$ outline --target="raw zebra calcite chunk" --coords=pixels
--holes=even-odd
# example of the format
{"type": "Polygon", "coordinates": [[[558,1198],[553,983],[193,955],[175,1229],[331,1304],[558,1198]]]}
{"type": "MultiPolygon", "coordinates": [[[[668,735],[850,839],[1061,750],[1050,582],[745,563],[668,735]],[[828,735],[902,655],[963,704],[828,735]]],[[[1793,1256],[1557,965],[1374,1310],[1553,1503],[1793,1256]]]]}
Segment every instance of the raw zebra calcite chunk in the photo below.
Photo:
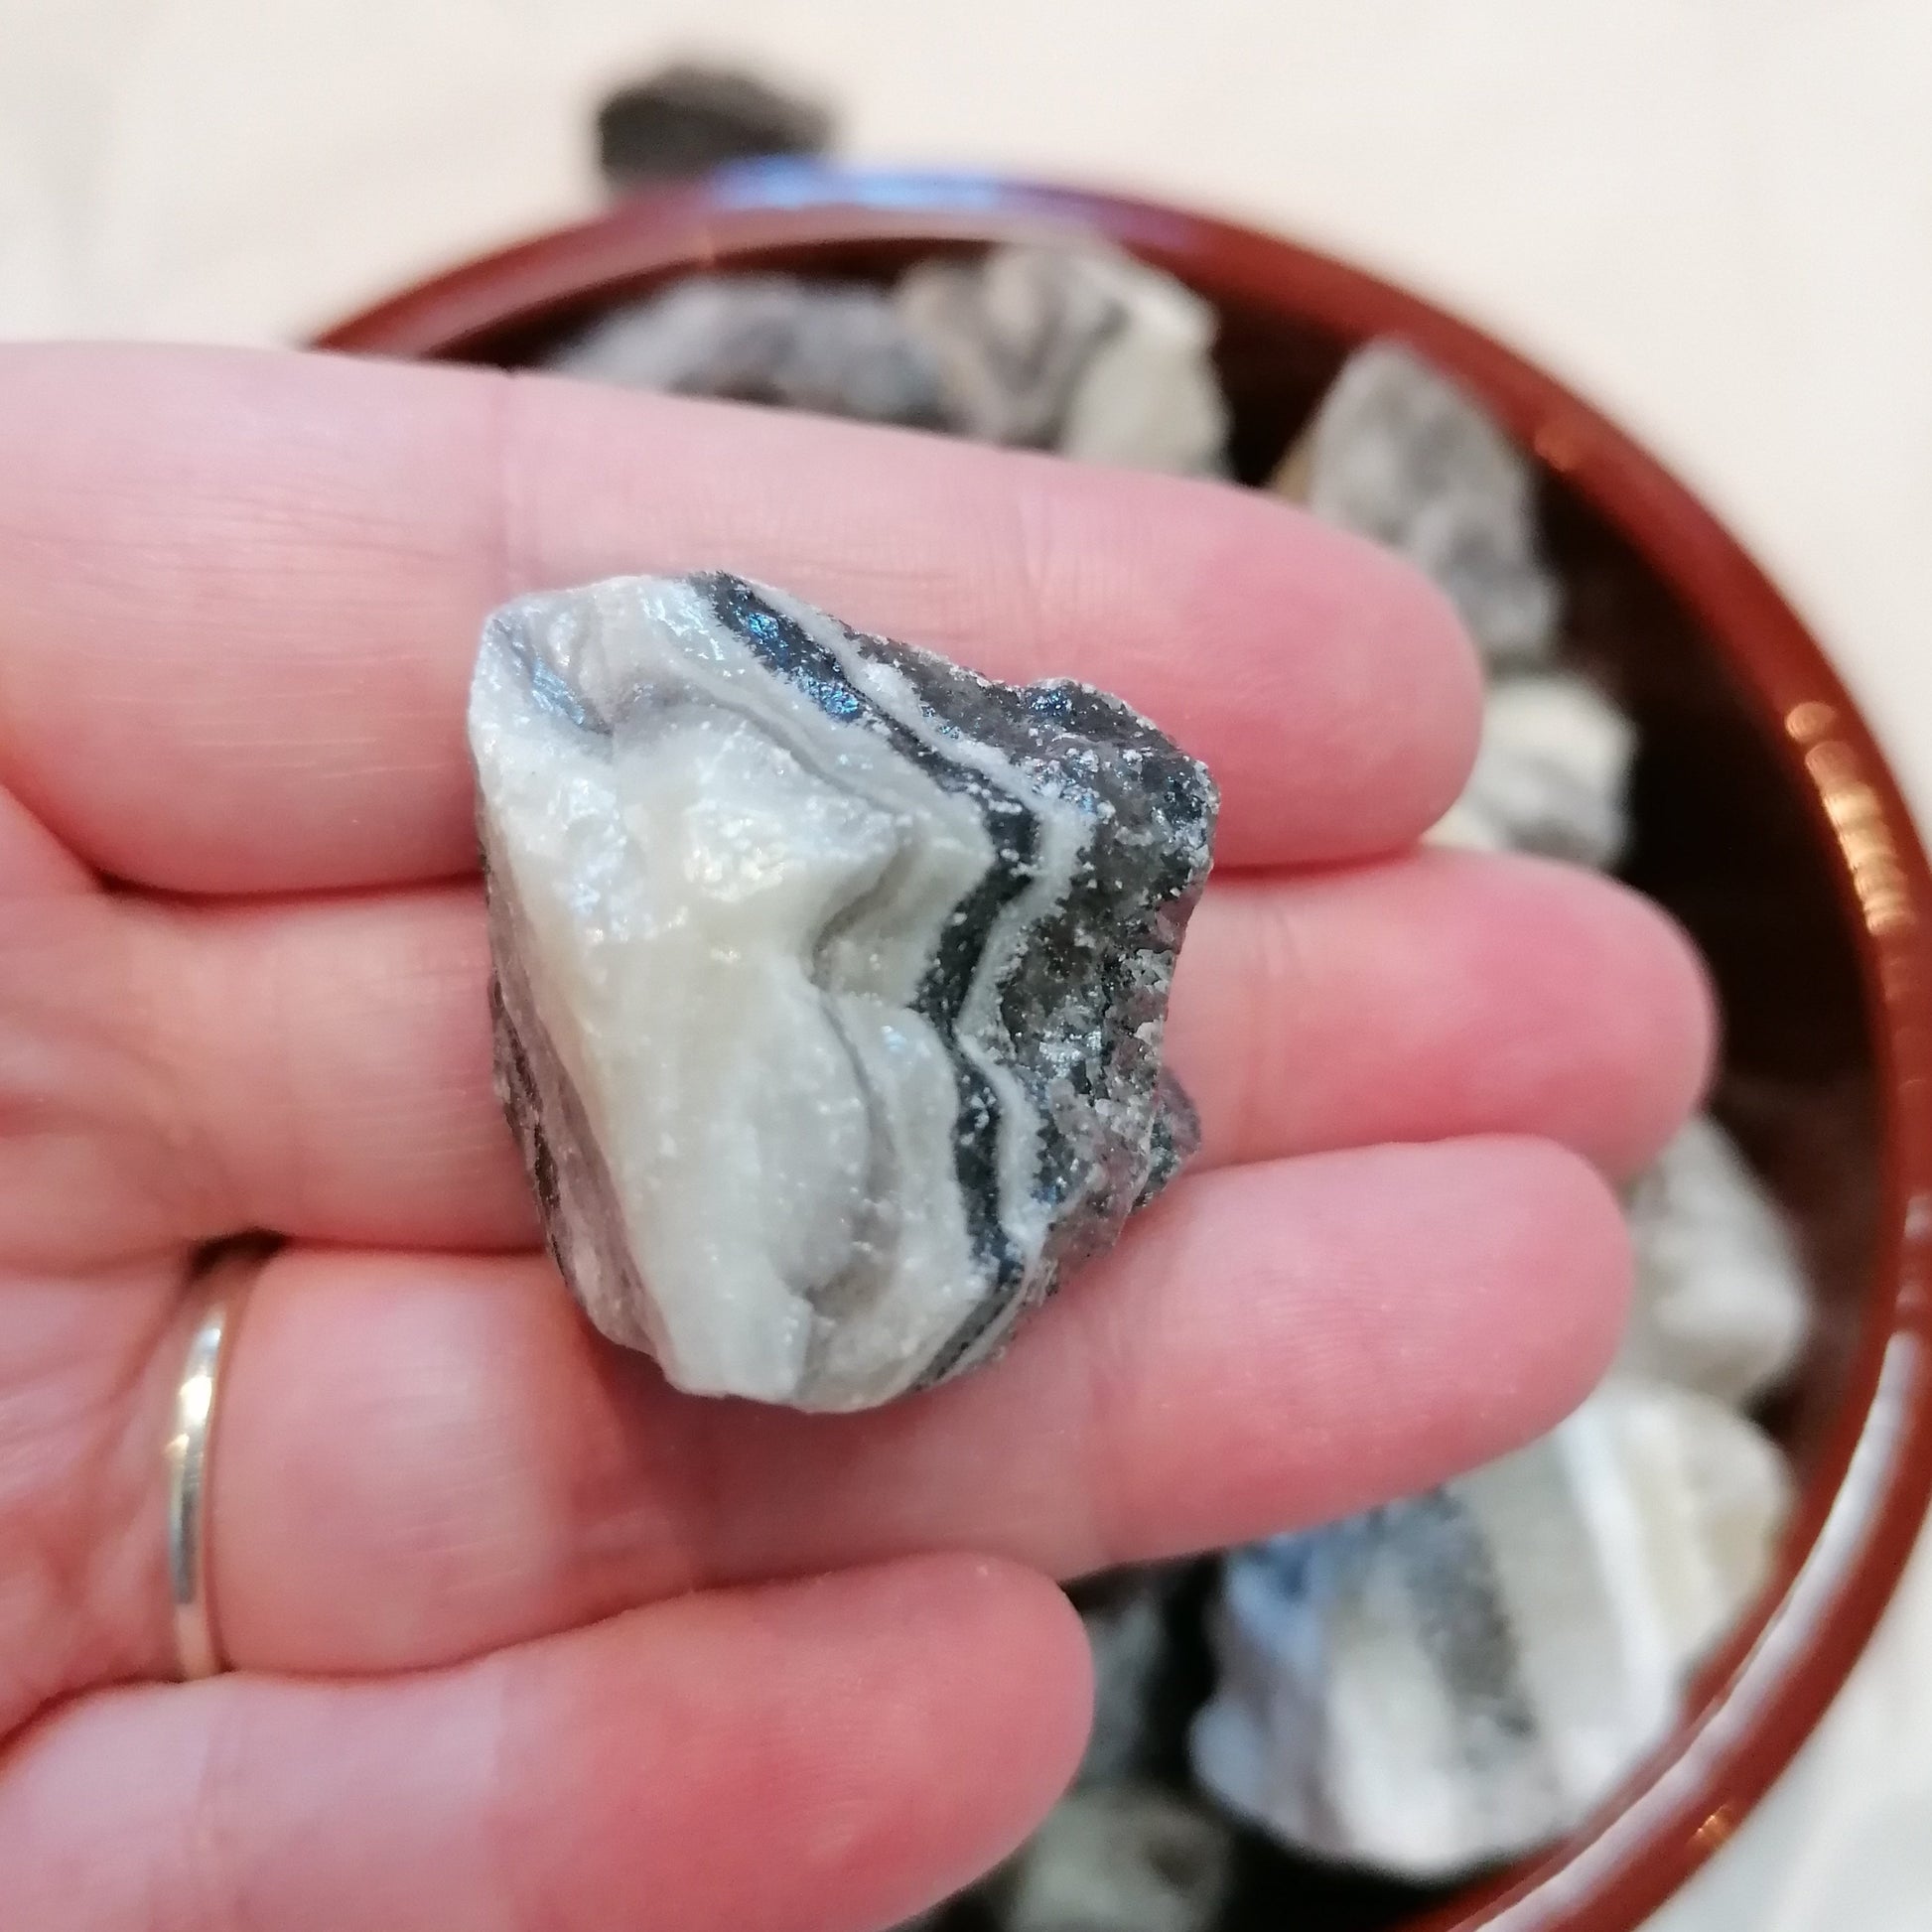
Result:
{"type": "Polygon", "coordinates": [[[1491,671],[1524,668],[1550,657],[1561,612],[1561,586],[1541,554],[1533,465],[1477,402],[1401,343],[1381,340],[1352,354],[1273,483],[1321,517],[1399,551],[1450,598],[1491,671]]]}
{"type": "Polygon", "coordinates": [[[1631,1190],[1626,1211],[1635,1259],[1636,1295],[1618,1363],[1741,1406],[1775,1389],[1795,1367],[1810,1328],[1810,1288],[1791,1232],[1776,1202],[1721,1126],[1702,1115],[1685,1124],[1631,1190]]]}
{"type": "Polygon", "coordinates": [[[1531,853],[1600,870],[1612,867],[1621,856],[1629,834],[1628,789],[1636,737],[1630,722],[1588,679],[1573,671],[1515,675],[1493,682],[1485,701],[1482,735],[1475,764],[1462,795],[1429,835],[1434,843],[1467,849],[1531,853]]]}
{"type": "Polygon", "coordinates": [[[934,354],[906,326],[888,293],[859,284],[808,281],[785,275],[695,275],[638,302],[616,308],[552,353],[546,365],[562,374],[617,386],[773,405],[858,419],[928,428],[953,428],[934,354]]]}
{"type": "Polygon", "coordinates": [[[1212,474],[1221,468],[1228,429],[1228,413],[1211,357],[1219,321],[1210,305],[1173,277],[1096,243],[1004,247],[973,261],[933,260],[909,270],[894,295],[897,309],[939,369],[949,416],[960,432],[981,441],[1045,449],[1079,460],[1181,474],[1212,474]]]}
{"type": "Polygon", "coordinates": [[[469,706],[494,966],[497,1077],[561,1269],[596,1325],[616,1341],[652,1352],[678,1387],[825,1410],[870,1406],[982,1361],[1067,1265],[1108,1246],[1194,1147],[1194,1116],[1161,1061],[1167,994],[1183,929],[1207,874],[1217,794],[1205,769],[1118,699],[1066,680],[1013,688],[841,623],[781,593],[716,573],[677,579],[628,578],[516,600],[486,623],[469,706]]]}
{"type": "Polygon", "coordinates": [[[1234,1863],[1233,1834],[1227,1824],[1200,1806],[1153,1784],[1127,1782],[1078,1789],[1058,1802],[1028,1844],[988,1887],[989,1914],[1003,1932],[1211,1932],[1230,1889],[1234,1863]]]}
{"type": "Polygon", "coordinates": [[[1748,1421],[1700,1394],[1635,1378],[1613,1378],[1550,1437],[1441,1489],[1320,1530],[1257,1545],[1228,1559],[1212,1628],[1220,1681],[1190,1735],[1195,1776],[1214,1797],[1301,1852],[1419,1879],[1444,1878],[1532,1850],[1576,1826],[1671,1729],[1689,1670],[1728,1631],[1763,1583],[1791,1500],[1790,1476],[1778,1448],[1748,1421]]]}
{"type": "Polygon", "coordinates": [[[863,283],[775,274],[690,276],[638,301],[615,308],[551,353],[546,364],[560,373],[621,386],[746,401],[944,431],[986,442],[1054,451],[1072,459],[1176,473],[1220,473],[1229,420],[1211,355],[1219,320],[1210,306],[1172,277],[1097,243],[1003,247],[970,259],[917,264],[892,292],[863,283]]]}
{"type": "Polygon", "coordinates": [[[1156,1706],[1168,1650],[1168,1616],[1181,1569],[1177,1565],[1117,1572],[1072,1585],[1069,1593],[1081,1616],[1092,1655],[1095,1705],[1089,1737],[1075,1783],[1115,1782],[1145,1770],[1156,1749],[1156,1706]]]}

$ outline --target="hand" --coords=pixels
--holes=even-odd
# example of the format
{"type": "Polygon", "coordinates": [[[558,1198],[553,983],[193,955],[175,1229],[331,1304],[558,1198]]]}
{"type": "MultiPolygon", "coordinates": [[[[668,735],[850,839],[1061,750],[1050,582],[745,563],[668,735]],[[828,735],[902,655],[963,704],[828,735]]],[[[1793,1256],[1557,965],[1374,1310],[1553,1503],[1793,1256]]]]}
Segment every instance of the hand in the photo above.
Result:
{"type": "Polygon", "coordinates": [[[1410,850],[1466,775],[1479,710],[1476,670],[1441,601],[1391,561],[1256,496],[899,435],[476,372],[199,351],[0,349],[0,1915],[8,1927],[474,1932],[525,1926],[805,1932],[881,1926],[972,1875],[1018,1841],[1072,1770],[1089,1696],[1079,1625],[1047,1579],[1253,1537],[1426,1485],[1543,1431],[1583,1394],[1613,1347],[1628,1265],[1611,1190],[1691,1105],[1709,1048],[1698,968],[1662,917],[1607,883],[1535,864],[1410,850]],[[684,1398],[590,1333],[535,1245],[531,1200],[489,1087],[485,975],[462,710],[481,616],[527,586],[709,564],[741,570],[1008,678],[1066,671],[1119,691],[1209,760],[1225,791],[1219,864],[1176,982],[1171,1052],[1205,1121],[1199,1167],[1045,1311],[993,1369],[874,1414],[830,1420],[684,1398]],[[241,1312],[211,1468],[210,1564],[228,1676],[174,1685],[161,1463],[200,1244],[250,1227],[286,1235],[241,1312]]]}

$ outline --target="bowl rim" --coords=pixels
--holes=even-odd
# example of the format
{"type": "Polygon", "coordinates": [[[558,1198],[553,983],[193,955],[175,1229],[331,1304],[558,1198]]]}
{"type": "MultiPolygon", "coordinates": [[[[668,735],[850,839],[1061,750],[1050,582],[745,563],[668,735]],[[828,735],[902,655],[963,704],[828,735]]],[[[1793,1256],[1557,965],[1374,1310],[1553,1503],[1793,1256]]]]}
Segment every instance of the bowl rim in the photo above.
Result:
{"type": "Polygon", "coordinates": [[[1876,1081],[1883,1173],[1866,1328],[1779,1570],[1753,1618],[1712,1665],[1702,1703],[1662,1751],[1564,1843],[1417,1919],[1411,1932],[1628,1932],[1728,1839],[1816,1725],[1866,1642],[1915,1543],[1932,1484],[1932,873],[1894,777],[1819,643],[1768,578],[1699,499],[1613,423],[1536,365],[1436,304],[1322,253],[1224,218],[1110,193],[987,175],[854,169],[784,160],[735,167],[693,183],[632,196],[599,216],[478,257],[415,285],[327,330],[314,346],[386,356],[457,358],[507,327],[536,324],[681,271],[728,266],[772,250],[865,243],[990,244],[1039,234],[1101,236],[1216,296],[1290,312],[1348,341],[1396,335],[1472,388],[1517,438],[1632,544],[1702,625],[1805,806],[1811,835],[1831,871],[1858,959],[1876,1081]]]}

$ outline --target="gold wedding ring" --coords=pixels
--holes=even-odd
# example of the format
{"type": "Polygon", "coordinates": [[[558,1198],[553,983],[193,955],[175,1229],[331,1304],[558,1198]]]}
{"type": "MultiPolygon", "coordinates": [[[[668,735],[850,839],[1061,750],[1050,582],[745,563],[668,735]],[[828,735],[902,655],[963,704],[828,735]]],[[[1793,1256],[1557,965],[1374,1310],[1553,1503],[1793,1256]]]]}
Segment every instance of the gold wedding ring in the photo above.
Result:
{"type": "Polygon", "coordinates": [[[241,1303],[263,1255],[259,1243],[237,1243],[219,1253],[198,1282],[196,1311],[174,1404],[173,1426],[164,1450],[168,1475],[168,1559],[179,1675],[184,1679],[206,1678],[229,1668],[221,1643],[210,1590],[208,1521],[210,1450],[219,1412],[223,1366],[229,1358],[241,1303]]]}

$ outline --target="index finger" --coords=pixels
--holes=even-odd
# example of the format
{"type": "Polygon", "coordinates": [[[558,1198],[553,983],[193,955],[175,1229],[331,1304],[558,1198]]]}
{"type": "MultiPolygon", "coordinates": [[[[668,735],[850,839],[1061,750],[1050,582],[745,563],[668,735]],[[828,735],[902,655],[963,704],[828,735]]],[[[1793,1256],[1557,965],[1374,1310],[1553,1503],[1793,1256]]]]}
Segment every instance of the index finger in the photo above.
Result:
{"type": "Polygon", "coordinates": [[[1284,506],[1219,485],[1098,470],[913,435],[474,369],[391,365],[264,352],[74,346],[0,348],[0,782],[87,862],[120,879],[186,892],[252,892],[360,886],[454,875],[475,863],[463,701],[481,619],[506,595],[605,575],[720,566],[783,585],[860,626],[932,647],[1005,679],[1069,674],[1117,691],[1210,763],[1223,790],[1222,857],[1237,866],[1335,861],[1401,846],[1425,830],[1461,786],[1477,730],[1477,672],[1447,606],[1399,564],[1284,506]]]}

